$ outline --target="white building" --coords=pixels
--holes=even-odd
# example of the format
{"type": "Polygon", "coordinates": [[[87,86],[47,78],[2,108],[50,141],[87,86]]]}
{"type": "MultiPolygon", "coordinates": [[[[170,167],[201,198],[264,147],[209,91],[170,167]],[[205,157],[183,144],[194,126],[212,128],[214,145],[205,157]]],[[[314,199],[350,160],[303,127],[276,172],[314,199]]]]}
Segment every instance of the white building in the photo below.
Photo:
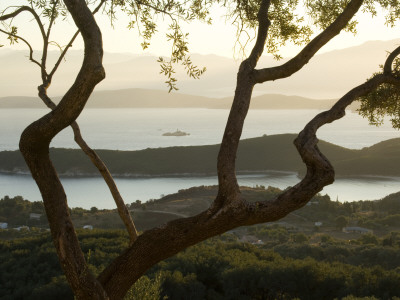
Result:
{"type": "Polygon", "coordinates": [[[41,216],[41,214],[34,213],[30,213],[30,219],[39,220],[40,220],[41,216]]]}

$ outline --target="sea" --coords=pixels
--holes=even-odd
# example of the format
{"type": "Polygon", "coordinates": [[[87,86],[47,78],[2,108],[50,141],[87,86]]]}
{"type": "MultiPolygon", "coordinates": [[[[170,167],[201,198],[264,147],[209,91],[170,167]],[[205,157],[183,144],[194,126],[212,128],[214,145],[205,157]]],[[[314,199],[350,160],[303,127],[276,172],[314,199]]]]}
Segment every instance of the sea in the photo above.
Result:
{"type": "MultiPolygon", "coordinates": [[[[97,149],[132,150],[176,146],[220,144],[229,111],[224,109],[201,109],[193,108],[147,109],[115,108],[113,109],[86,109],[81,115],[78,120],[84,138],[91,147],[97,149]],[[190,134],[186,136],[163,136],[163,133],[175,131],[180,130],[190,134]]],[[[323,127],[318,133],[318,138],[347,148],[358,149],[370,146],[384,140],[400,137],[399,131],[392,129],[389,119],[380,127],[368,125],[368,120],[364,119],[354,112],[347,111],[345,117],[338,121],[323,127]]],[[[185,176],[181,177],[134,178],[117,178],[116,182],[127,204],[139,200],[143,202],[194,186],[218,184],[216,176],[202,177],[185,176]]],[[[243,130],[242,139],[285,133],[298,133],[320,110],[250,110],[243,130]]],[[[321,194],[327,194],[334,200],[343,201],[372,200],[379,199],[391,193],[400,191],[400,178],[392,177],[373,177],[367,175],[361,178],[339,178],[333,184],[324,188],[321,194]]],[[[99,208],[115,208],[114,201],[100,177],[82,178],[62,178],[70,206],[88,208],[95,206],[99,208]]],[[[18,149],[19,136],[27,125],[48,112],[44,109],[0,109],[0,151],[13,150],[18,149]]],[[[27,175],[0,174],[0,197],[6,195],[13,196],[20,195],[31,201],[42,200],[39,191],[31,177],[27,175]]],[[[296,184],[300,179],[293,173],[266,172],[262,174],[248,174],[238,176],[239,184],[252,187],[259,185],[283,188],[296,184]]],[[[52,141],[51,147],[78,148],[74,142],[71,129],[67,128],[52,141]]]]}

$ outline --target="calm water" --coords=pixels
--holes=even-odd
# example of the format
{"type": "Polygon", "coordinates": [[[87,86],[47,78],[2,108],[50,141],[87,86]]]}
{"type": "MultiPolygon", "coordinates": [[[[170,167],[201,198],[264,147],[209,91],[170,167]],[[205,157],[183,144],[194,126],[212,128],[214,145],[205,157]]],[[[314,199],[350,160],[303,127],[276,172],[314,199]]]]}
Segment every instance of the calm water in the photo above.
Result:
{"type": "MultiPolygon", "coordinates": [[[[228,110],[191,109],[87,109],[79,119],[83,135],[92,148],[130,150],[173,146],[200,145],[220,143],[224,127],[228,114],[228,110]],[[162,133],[177,129],[190,133],[188,137],[163,137],[162,133]]],[[[359,149],[387,139],[400,137],[399,131],[392,130],[389,123],[379,128],[368,125],[368,121],[349,111],[342,120],[326,126],[320,132],[318,138],[349,148],[359,149]]],[[[257,137],[264,134],[297,133],[319,110],[254,110],[249,112],[243,133],[243,138],[257,137]]],[[[139,199],[143,201],[160,197],[160,195],[173,193],[181,189],[203,185],[212,185],[217,183],[216,177],[187,177],[183,178],[116,179],[118,186],[127,203],[133,202],[139,199]]],[[[391,193],[400,191],[400,178],[366,178],[362,179],[339,179],[332,185],[325,188],[323,192],[340,201],[351,201],[365,199],[378,199],[391,193]]],[[[67,178],[62,180],[69,199],[70,206],[88,208],[95,206],[102,208],[114,208],[113,200],[100,178],[67,178]]],[[[19,136],[24,127],[48,111],[40,109],[1,109],[0,114],[0,151],[17,149],[19,136]]],[[[21,195],[32,201],[41,199],[38,189],[30,176],[0,174],[0,197],[4,195],[21,195]]],[[[300,180],[293,174],[286,174],[279,176],[275,174],[239,176],[239,183],[246,186],[269,185],[284,188],[295,184],[300,180]]],[[[52,147],[76,148],[72,138],[71,129],[66,129],[52,143],[52,147]]]]}
{"type": "MultiPolygon", "coordinates": [[[[93,148],[102,149],[136,150],[141,149],[174,146],[201,145],[220,143],[228,114],[228,110],[196,109],[86,109],[78,120],[84,137],[93,148]],[[166,132],[174,131],[177,129],[190,133],[190,136],[178,137],[167,137],[161,135],[166,132]]],[[[390,124],[386,124],[381,127],[369,126],[367,121],[354,113],[348,112],[346,116],[337,122],[325,126],[319,132],[318,138],[346,147],[357,149],[371,145],[381,141],[400,136],[399,132],[391,128],[390,124]]],[[[246,120],[242,138],[258,137],[264,134],[298,133],[312,117],[320,111],[314,110],[251,110],[246,120]]],[[[0,109],[0,151],[17,149],[20,134],[27,125],[47,112],[47,110],[37,109],[0,109]]],[[[67,128],[51,142],[53,147],[76,148],[72,135],[71,129],[67,128]]]]}
{"type": "MultiPolygon", "coordinates": [[[[217,184],[217,177],[186,177],[184,178],[159,178],[135,179],[117,178],[116,182],[126,203],[130,203],[137,200],[146,201],[150,199],[156,199],[163,195],[174,193],[181,189],[185,189],[194,186],[209,185],[213,185],[217,184]]],[[[328,194],[332,200],[346,201],[367,200],[372,200],[379,199],[391,193],[400,191],[400,178],[366,178],[362,179],[339,179],[333,184],[325,188],[321,194],[328,194]]],[[[115,204],[106,186],[100,178],[63,178],[62,181],[68,197],[70,207],[78,207],[89,208],[95,206],[99,208],[115,208],[115,204]]],[[[0,190],[2,195],[22,195],[27,199],[34,201],[42,200],[39,191],[30,176],[22,175],[0,175],[0,190]]],[[[274,174],[252,175],[246,175],[238,176],[239,184],[252,187],[257,185],[272,186],[278,187],[282,189],[295,184],[300,180],[292,173],[278,175],[274,174]]]]}

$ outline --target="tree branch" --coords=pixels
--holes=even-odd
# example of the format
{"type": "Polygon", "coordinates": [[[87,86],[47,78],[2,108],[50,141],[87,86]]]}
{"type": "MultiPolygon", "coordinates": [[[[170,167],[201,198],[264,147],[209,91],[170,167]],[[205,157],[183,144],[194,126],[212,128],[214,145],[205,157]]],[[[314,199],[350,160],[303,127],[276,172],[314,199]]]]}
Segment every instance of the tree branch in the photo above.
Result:
{"type": "Polygon", "coordinates": [[[46,36],[48,40],[49,39],[52,27],[54,23],[55,19],[56,9],[58,2],[59,1],[54,1],[52,10],[52,14],[50,20],[49,26],[48,27],[46,36]]]}
{"type": "Polygon", "coordinates": [[[0,21],[4,21],[15,17],[21,13],[22,12],[27,11],[31,13],[34,17],[36,21],[37,22],[43,38],[47,37],[46,36],[46,35],[43,24],[42,23],[39,16],[37,14],[31,7],[25,6],[21,6],[21,7],[12,13],[5,15],[0,16],[0,21]]]}
{"type": "MultiPolygon", "coordinates": [[[[80,129],[78,124],[75,120],[71,125],[74,133],[74,138],[75,142],[79,145],[82,150],[90,159],[95,166],[99,171],[107,185],[110,191],[117,206],[118,213],[126,228],[128,232],[130,239],[131,245],[137,238],[138,234],[136,228],[132,219],[121,196],[114,180],[106,165],[104,163],[94,150],[90,148],[83,138],[81,134],[80,129]]],[[[56,104],[48,97],[45,85],[38,86],[39,96],[46,105],[46,106],[52,110],[56,109],[56,104]]]]}
{"type": "Polygon", "coordinates": [[[302,68],[314,56],[317,51],[321,48],[335,36],[340,33],[341,30],[346,27],[348,23],[362,5],[363,0],[352,0],[334,22],[330,25],[321,33],[316,37],[296,56],[284,64],[276,67],[254,70],[253,75],[257,84],[290,76],[302,68]]]}
{"type": "Polygon", "coordinates": [[[70,217],[65,192],[49,157],[49,145],[54,136],[74,121],[79,116],[95,86],[106,76],[102,64],[102,58],[103,54],[101,33],[93,17],[84,0],[64,0],[77,26],[81,30],[85,48],[85,55],[81,69],[74,83],[54,110],[28,126],[21,135],[20,144],[20,149],[41,192],[53,239],[61,265],[77,299],[106,299],[107,297],[102,287],[89,270],[82,252],[70,217]]]}
{"type": "Polygon", "coordinates": [[[80,31],[78,30],[73,36],[70,41],[64,49],[59,57],[52,70],[49,74],[48,79],[51,83],[52,78],[57,70],[60,64],[61,63],[70,47],[72,47],[73,42],[74,42],[78,35],[79,35],[80,31]]]}
{"type": "MultiPolygon", "coordinates": [[[[43,44],[42,57],[41,62],[42,60],[42,64],[46,69],[47,56],[49,43],[49,39],[52,27],[56,17],[56,9],[58,2],[59,1],[54,1],[49,25],[47,29],[47,33],[43,39],[43,44]]],[[[45,69],[42,69],[42,81],[47,83],[47,82],[51,82],[49,81],[47,73],[45,69]]]]}
{"type": "MultiPolygon", "coordinates": [[[[92,162],[99,171],[109,188],[117,207],[118,212],[127,230],[130,237],[130,242],[133,243],[136,239],[138,235],[136,228],[116,185],[110,172],[104,163],[94,150],[90,148],[83,138],[81,134],[79,126],[75,120],[71,125],[74,133],[74,140],[80,147],[85,154],[90,158],[92,162]]],[[[46,105],[48,107],[53,110],[57,107],[48,96],[47,93],[47,88],[51,81],[53,76],[62,60],[80,32],[79,29],[74,35],[60,56],[53,69],[45,81],[44,79],[42,85],[38,87],[39,92],[39,96],[46,105]]],[[[92,13],[93,15],[97,13],[101,7],[106,2],[103,0],[101,2],[92,13]]],[[[42,60],[46,61],[47,51],[46,54],[42,60]]],[[[45,43],[47,50],[48,43],[45,43]]],[[[49,29],[47,33],[51,33],[49,29]]]]}
{"type": "Polygon", "coordinates": [[[255,68],[258,61],[264,50],[266,39],[268,34],[268,30],[271,24],[268,18],[268,13],[270,4],[270,0],[263,0],[261,4],[257,15],[259,24],[258,29],[257,38],[256,42],[248,59],[250,63],[252,68],[255,68]]]}
{"type": "Polygon", "coordinates": [[[29,42],[20,36],[18,35],[13,34],[9,32],[3,31],[5,30],[0,29],[0,33],[1,32],[8,35],[16,38],[21,40],[28,46],[29,50],[29,60],[36,64],[37,65],[42,69],[43,69],[43,66],[38,61],[33,58],[33,50],[29,42]]]}
{"type": "MultiPolygon", "coordinates": [[[[54,66],[48,77],[48,81],[51,82],[52,78],[57,70],[60,64],[64,58],[67,52],[72,45],[75,40],[79,34],[81,30],[77,30],[67,45],[64,49],[54,66]]],[[[102,6],[106,1],[107,0],[102,0],[97,7],[93,10],[92,14],[94,15],[99,11],[102,6]]]]}
{"type": "Polygon", "coordinates": [[[329,110],[321,113],[311,120],[299,134],[294,143],[307,168],[307,172],[304,178],[293,187],[285,191],[273,200],[250,203],[239,196],[242,201],[226,202],[218,211],[213,207],[193,217],[185,218],[172,221],[161,227],[149,230],[140,235],[134,244],[117,258],[97,277],[109,295],[113,295],[114,299],[121,299],[134,282],[149,268],[158,262],[175,254],[184,249],[201,241],[223,233],[236,227],[268,222],[279,220],[291,212],[300,208],[325,187],[334,181],[334,170],[327,158],[321,153],[317,146],[318,141],[316,137],[317,130],[325,124],[330,123],[345,116],[345,108],[359,97],[368,93],[385,83],[394,83],[400,85],[399,78],[394,82],[393,76],[384,74],[378,74],[364,83],[354,88],[346,94],[329,110]],[[142,256],[146,259],[136,259],[142,256]]]}
{"type": "Polygon", "coordinates": [[[394,51],[390,53],[384,65],[384,69],[383,69],[385,74],[391,74],[392,72],[392,67],[394,59],[399,55],[400,55],[400,46],[394,50],[394,51]]]}
{"type": "MultiPolygon", "coordinates": [[[[125,204],[111,175],[104,163],[96,153],[87,144],[82,137],[77,123],[73,122],[71,126],[74,132],[75,140],[84,152],[92,161],[102,175],[110,190],[118,209],[119,214],[126,227],[132,243],[137,237],[137,231],[125,204]]],[[[52,25],[55,19],[55,10],[57,3],[56,1],[53,5],[52,14],[47,32],[46,38],[43,42],[42,64],[41,64],[32,58],[33,52],[31,45],[24,39],[16,35],[4,31],[0,29],[0,31],[23,40],[28,46],[30,50],[30,60],[40,66],[42,71],[42,78],[43,84],[38,87],[39,92],[39,96],[42,100],[50,109],[54,110],[56,106],[47,95],[47,89],[51,82],[52,77],[57,69],[65,54],[76,38],[80,31],[76,32],[71,40],[60,56],[50,75],[45,72],[45,65],[47,60],[48,40],[51,30],[52,25]]],[[[102,0],[100,3],[92,13],[95,14],[106,1],[102,0]]]]}
{"type": "Polygon", "coordinates": [[[269,0],[263,0],[258,11],[258,16],[259,28],[255,45],[252,50],[250,57],[242,62],[239,68],[234,99],[224,133],[217,161],[217,165],[219,188],[217,199],[214,204],[216,209],[220,208],[227,202],[241,202],[240,194],[235,172],[236,155],[245,119],[249,108],[252,92],[255,82],[252,74],[260,56],[263,52],[270,22],[268,19],[268,12],[270,4],[269,0]]]}
{"type": "Polygon", "coordinates": [[[76,142],[100,172],[110,191],[116,204],[118,213],[126,228],[130,239],[130,244],[134,243],[138,236],[138,233],[130,214],[128,210],[112,176],[108,169],[104,163],[94,150],[89,147],[81,135],[79,127],[76,121],[71,124],[74,134],[74,138],[76,142]]]}
{"type": "MultiPolygon", "coordinates": [[[[41,69],[41,75],[43,80],[46,80],[47,73],[46,71],[46,67],[47,47],[44,46],[48,43],[48,38],[45,32],[44,26],[43,25],[38,14],[37,14],[33,8],[26,6],[22,6],[14,12],[10,14],[0,16],[0,21],[3,21],[12,18],[16,17],[18,15],[22,12],[26,11],[31,13],[34,17],[37,23],[41,33],[44,42],[42,58],[42,63],[37,65],[40,65],[41,69]]],[[[30,50],[31,48],[29,44],[30,50]]],[[[31,61],[33,61],[32,58],[31,61]]]]}

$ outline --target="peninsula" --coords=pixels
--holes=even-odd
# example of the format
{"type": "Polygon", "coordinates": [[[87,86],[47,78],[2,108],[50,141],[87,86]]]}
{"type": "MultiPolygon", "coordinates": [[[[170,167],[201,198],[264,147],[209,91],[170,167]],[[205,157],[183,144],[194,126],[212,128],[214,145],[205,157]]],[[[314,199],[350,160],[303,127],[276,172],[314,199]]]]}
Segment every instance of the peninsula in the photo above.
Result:
{"type": "MultiPolygon", "coordinates": [[[[136,151],[97,150],[97,152],[107,165],[114,176],[125,177],[188,176],[216,175],[216,162],[219,145],[174,147],[141,150],[136,151]]],[[[400,162],[400,138],[388,140],[360,150],[347,149],[324,141],[319,141],[319,147],[332,163],[336,171],[336,176],[400,176],[400,170],[398,166],[400,162]]],[[[242,140],[239,147],[236,167],[237,173],[259,173],[270,171],[295,172],[299,174],[304,174],[305,168],[293,144],[296,134],[280,134],[242,140]]],[[[97,171],[92,165],[89,159],[79,149],[59,149],[51,148],[50,152],[54,165],[61,176],[99,176],[97,171]]],[[[2,151],[0,155],[0,172],[12,174],[30,173],[19,151],[2,151]]]]}

